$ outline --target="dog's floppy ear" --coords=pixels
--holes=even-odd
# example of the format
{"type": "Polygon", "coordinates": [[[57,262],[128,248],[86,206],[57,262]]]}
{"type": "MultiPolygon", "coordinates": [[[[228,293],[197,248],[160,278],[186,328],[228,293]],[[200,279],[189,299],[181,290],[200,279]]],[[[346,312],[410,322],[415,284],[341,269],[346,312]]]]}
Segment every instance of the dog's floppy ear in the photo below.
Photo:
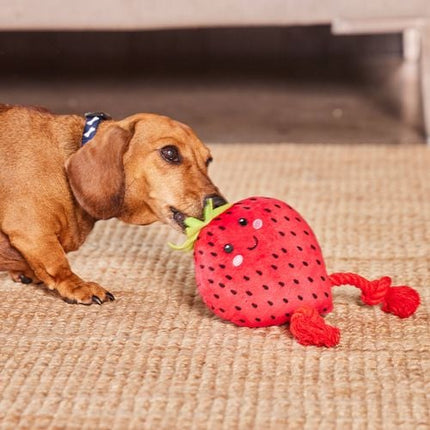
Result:
{"type": "Polygon", "coordinates": [[[125,181],[123,161],[123,157],[133,133],[115,125],[109,125],[106,129],[96,135],[92,140],[82,147],[68,159],[65,166],[69,182],[74,195],[80,205],[93,217],[99,219],[106,219],[118,216],[123,202],[125,189],[125,181]]]}

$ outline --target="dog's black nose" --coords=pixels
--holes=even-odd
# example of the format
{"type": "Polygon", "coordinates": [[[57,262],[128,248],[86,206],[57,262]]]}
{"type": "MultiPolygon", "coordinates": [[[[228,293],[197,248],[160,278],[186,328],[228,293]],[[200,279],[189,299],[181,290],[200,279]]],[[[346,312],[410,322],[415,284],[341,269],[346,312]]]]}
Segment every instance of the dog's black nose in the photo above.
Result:
{"type": "Polygon", "coordinates": [[[211,199],[213,204],[213,208],[216,208],[221,206],[227,203],[227,202],[222,196],[216,195],[210,195],[205,197],[203,202],[204,206],[205,207],[209,199],[211,199]]]}

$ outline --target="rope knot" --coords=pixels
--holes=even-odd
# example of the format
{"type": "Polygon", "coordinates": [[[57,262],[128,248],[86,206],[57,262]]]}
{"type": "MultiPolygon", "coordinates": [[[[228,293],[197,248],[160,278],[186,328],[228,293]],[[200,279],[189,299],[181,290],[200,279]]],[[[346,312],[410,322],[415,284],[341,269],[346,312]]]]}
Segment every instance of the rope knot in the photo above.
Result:
{"type": "Polygon", "coordinates": [[[362,286],[360,286],[362,291],[361,300],[366,304],[372,306],[379,304],[384,302],[392,282],[390,277],[386,276],[379,279],[368,282],[364,282],[362,286]]]}

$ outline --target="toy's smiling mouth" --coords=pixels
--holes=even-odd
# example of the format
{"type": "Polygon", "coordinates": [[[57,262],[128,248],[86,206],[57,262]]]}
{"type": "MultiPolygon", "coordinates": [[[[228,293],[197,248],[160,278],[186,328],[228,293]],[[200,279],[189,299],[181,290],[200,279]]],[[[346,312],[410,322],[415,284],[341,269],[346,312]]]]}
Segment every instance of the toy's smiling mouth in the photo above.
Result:
{"type": "Polygon", "coordinates": [[[251,251],[255,249],[258,245],[258,243],[259,243],[257,238],[254,234],[253,237],[254,241],[254,245],[250,247],[246,248],[251,251]]]}

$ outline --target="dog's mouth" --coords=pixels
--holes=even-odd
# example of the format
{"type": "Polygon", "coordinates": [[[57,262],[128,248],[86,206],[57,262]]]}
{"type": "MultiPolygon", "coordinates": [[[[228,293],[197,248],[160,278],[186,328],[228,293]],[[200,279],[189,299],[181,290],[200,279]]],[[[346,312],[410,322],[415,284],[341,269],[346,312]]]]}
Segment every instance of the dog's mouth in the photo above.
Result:
{"type": "Polygon", "coordinates": [[[177,224],[183,232],[184,231],[185,231],[186,226],[185,223],[186,215],[182,212],[173,207],[170,207],[170,210],[172,214],[172,218],[176,225],[177,224]]]}

